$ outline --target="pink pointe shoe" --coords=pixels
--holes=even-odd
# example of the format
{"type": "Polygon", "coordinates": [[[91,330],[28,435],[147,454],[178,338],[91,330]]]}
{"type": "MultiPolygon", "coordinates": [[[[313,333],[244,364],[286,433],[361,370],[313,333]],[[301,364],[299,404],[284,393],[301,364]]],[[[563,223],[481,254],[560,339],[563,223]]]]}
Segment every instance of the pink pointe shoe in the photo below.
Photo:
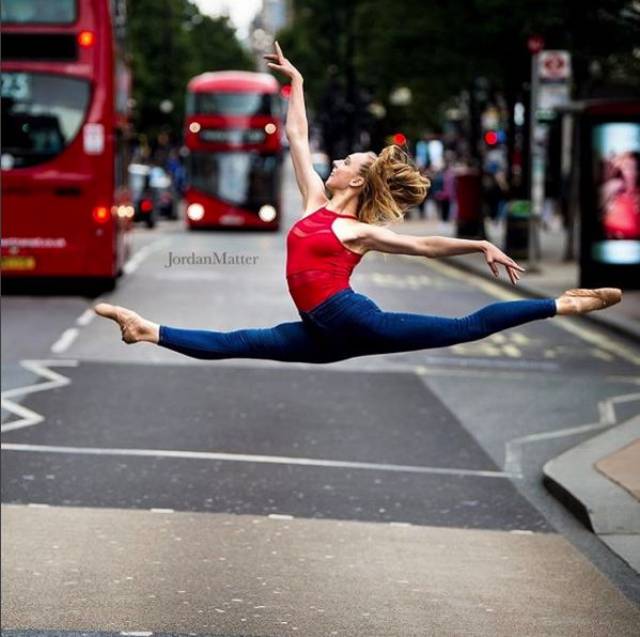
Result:
{"type": "Polygon", "coordinates": [[[620,302],[622,298],[622,290],[618,288],[607,288],[594,289],[576,288],[565,291],[561,297],[568,297],[572,299],[575,312],[579,314],[602,309],[609,307],[620,302]]]}

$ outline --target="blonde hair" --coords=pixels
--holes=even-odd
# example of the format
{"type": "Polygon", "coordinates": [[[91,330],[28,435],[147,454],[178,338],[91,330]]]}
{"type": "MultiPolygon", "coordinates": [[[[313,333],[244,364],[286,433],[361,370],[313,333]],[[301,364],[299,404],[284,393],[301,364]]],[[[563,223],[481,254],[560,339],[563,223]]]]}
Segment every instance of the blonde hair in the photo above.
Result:
{"type": "Polygon", "coordinates": [[[378,155],[370,151],[371,161],[364,162],[358,173],[366,179],[358,199],[358,219],[363,222],[381,225],[402,220],[407,209],[423,202],[431,185],[430,180],[422,174],[408,154],[399,146],[394,144],[385,147],[378,155]]]}

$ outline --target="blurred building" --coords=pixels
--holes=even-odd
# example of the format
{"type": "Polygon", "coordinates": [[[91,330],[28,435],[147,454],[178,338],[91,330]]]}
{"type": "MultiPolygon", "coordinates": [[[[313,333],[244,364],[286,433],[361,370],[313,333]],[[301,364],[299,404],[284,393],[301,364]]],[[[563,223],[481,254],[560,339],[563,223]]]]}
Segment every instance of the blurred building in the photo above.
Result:
{"type": "Polygon", "coordinates": [[[262,6],[251,23],[249,30],[249,44],[258,62],[259,70],[267,72],[268,68],[262,56],[265,52],[271,52],[275,36],[277,32],[287,26],[292,19],[293,11],[292,0],[263,0],[262,6]]]}

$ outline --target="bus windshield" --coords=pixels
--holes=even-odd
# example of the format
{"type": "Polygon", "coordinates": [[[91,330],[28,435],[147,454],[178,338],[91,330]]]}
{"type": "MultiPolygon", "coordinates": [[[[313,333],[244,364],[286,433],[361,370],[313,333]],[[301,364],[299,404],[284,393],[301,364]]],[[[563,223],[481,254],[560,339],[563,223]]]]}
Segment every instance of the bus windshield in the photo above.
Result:
{"type": "Polygon", "coordinates": [[[76,0],[2,0],[1,6],[1,21],[6,24],[68,24],[73,23],[77,20],[76,7],[76,0]]]}
{"type": "Polygon", "coordinates": [[[190,155],[189,164],[190,182],[192,187],[204,193],[234,205],[250,207],[272,203],[277,187],[278,160],[274,155],[261,155],[255,152],[238,152],[210,153],[194,152],[190,155]]]}
{"type": "Polygon", "coordinates": [[[90,85],[88,81],[53,74],[13,72],[9,73],[2,72],[1,77],[1,127],[3,163],[18,167],[32,166],[49,160],[61,153],[75,138],[84,120],[90,97],[90,85]]]}
{"type": "Polygon", "coordinates": [[[242,115],[246,116],[259,115],[276,115],[277,106],[273,95],[264,93],[245,93],[219,92],[217,93],[190,93],[187,98],[186,110],[188,115],[242,115]]]}

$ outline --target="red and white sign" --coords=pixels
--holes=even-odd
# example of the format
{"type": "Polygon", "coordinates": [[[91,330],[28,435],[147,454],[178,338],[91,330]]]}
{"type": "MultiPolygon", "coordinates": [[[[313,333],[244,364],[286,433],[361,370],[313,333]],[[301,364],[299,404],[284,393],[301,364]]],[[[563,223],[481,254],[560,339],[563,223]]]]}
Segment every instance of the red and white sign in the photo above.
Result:
{"type": "Polygon", "coordinates": [[[540,52],[538,59],[538,71],[540,79],[550,81],[562,81],[571,78],[571,60],[569,51],[555,50],[547,50],[540,52]]]}

